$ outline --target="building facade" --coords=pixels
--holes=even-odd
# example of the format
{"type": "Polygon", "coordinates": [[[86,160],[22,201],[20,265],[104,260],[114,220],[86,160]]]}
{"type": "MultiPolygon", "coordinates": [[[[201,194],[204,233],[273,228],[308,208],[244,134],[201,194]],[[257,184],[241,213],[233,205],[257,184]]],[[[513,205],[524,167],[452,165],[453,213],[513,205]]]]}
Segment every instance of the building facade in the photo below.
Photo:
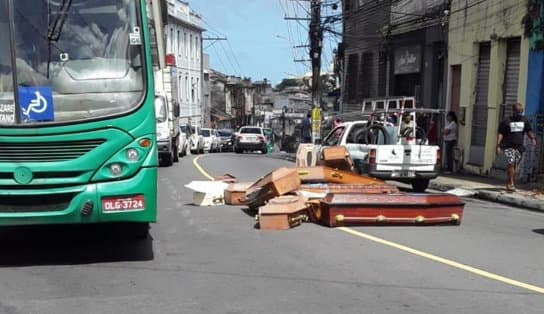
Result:
{"type": "Polygon", "coordinates": [[[446,85],[447,45],[448,29],[443,15],[449,8],[449,1],[439,0],[401,0],[395,1],[343,0],[344,28],[343,40],[340,48],[344,78],[342,83],[343,112],[360,111],[363,100],[391,96],[415,96],[420,107],[433,108],[443,108],[445,104],[446,85]]]}
{"type": "Polygon", "coordinates": [[[209,120],[204,117],[209,116],[203,109],[203,61],[202,34],[204,30],[203,25],[202,17],[191,9],[188,2],[177,0],[167,0],[168,19],[165,27],[167,68],[162,71],[162,78],[166,91],[171,97],[173,101],[177,101],[180,105],[180,123],[185,124],[189,123],[203,127],[208,126],[209,120]]]}
{"type": "Polygon", "coordinates": [[[341,89],[342,101],[340,111],[347,112],[360,110],[363,99],[380,97],[388,95],[387,78],[387,62],[386,39],[386,27],[390,16],[391,0],[379,1],[343,0],[343,39],[338,50],[340,59],[341,89]]]}
{"type": "Polygon", "coordinates": [[[495,151],[498,125],[503,118],[511,114],[511,105],[516,102],[526,103],[529,45],[522,22],[527,12],[527,0],[500,0],[478,1],[454,0],[451,4],[451,14],[449,20],[448,74],[449,78],[448,99],[448,108],[458,113],[460,118],[459,143],[462,167],[469,172],[485,175],[504,174],[505,162],[495,151]]]}

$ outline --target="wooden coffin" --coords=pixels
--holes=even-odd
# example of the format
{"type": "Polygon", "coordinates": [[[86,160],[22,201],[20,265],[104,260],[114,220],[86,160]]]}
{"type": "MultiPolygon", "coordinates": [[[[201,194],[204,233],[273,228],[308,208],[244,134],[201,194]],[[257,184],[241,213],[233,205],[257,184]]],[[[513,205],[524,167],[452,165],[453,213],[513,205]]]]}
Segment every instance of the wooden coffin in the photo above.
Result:
{"type": "Polygon", "coordinates": [[[339,193],[351,194],[355,193],[362,194],[391,194],[400,192],[396,186],[385,184],[373,184],[369,185],[361,184],[341,184],[319,183],[312,184],[302,184],[299,190],[308,192],[313,193],[323,193],[327,194],[332,193],[336,194],[339,193]]]}
{"type": "Polygon", "coordinates": [[[319,211],[316,215],[323,225],[332,227],[350,225],[379,224],[439,224],[443,223],[460,224],[463,212],[464,204],[459,197],[447,194],[402,194],[376,194],[372,195],[346,194],[329,194],[320,203],[319,211]]]}
{"type": "Polygon", "coordinates": [[[318,153],[317,146],[313,144],[299,144],[297,151],[296,158],[296,167],[311,167],[317,165],[317,159],[318,153]]]}
{"type": "Polygon", "coordinates": [[[229,205],[242,205],[244,202],[247,189],[253,184],[251,183],[232,183],[225,189],[224,194],[224,199],[226,204],[229,205]]]}
{"type": "Polygon", "coordinates": [[[384,181],[366,176],[362,176],[350,171],[337,170],[329,167],[321,166],[314,167],[298,168],[297,169],[298,174],[302,183],[323,183],[346,184],[360,184],[369,185],[378,184],[383,185],[384,181]]]}
{"type": "Polygon", "coordinates": [[[308,206],[302,198],[294,195],[284,195],[286,196],[281,196],[271,199],[266,205],[259,208],[258,219],[260,230],[284,230],[292,228],[299,225],[308,220],[308,206]]]}
{"type": "Polygon", "coordinates": [[[353,162],[347,149],[343,146],[332,146],[330,147],[325,147],[322,149],[321,156],[320,165],[336,169],[347,171],[353,171],[353,162]]]}
{"type": "Polygon", "coordinates": [[[217,181],[221,181],[227,183],[236,183],[237,181],[236,177],[230,174],[224,174],[226,175],[215,177],[214,180],[217,181]]]}
{"type": "Polygon", "coordinates": [[[299,176],[296,169],[288,168],[280,168],[263,177],[250,186],[247,191],[245,197],[245,204],[254,209],[265,204],[265,202],[275,197],[287,194],[297,190],[300,187],[301,183],[299,176]]]}

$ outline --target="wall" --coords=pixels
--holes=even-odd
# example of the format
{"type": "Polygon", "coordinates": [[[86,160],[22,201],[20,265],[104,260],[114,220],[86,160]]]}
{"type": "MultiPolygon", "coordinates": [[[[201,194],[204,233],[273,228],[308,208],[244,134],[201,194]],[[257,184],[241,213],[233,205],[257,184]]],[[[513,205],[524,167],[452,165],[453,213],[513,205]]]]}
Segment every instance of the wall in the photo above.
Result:
{"type": "Polygon", "coordinates": [[[526,0],[490,0],[482,2],[478,0],[453,0],[451,6],[451,15],[449,21],[449,39],[448,54],[450,70],[452,65],[462,65],[460,102],[461,112],[465,112],[464,124],[460,126],[459,145],[464,151],[464,168],[469,172],[487,175],[495,158],[496,135],[500,116],[500,107],[503,97],[503,86],[507,39],[513,37],[521,37],[521,57],[518,92],[518,101],[524,104],[527,78],[528,42],[524,35],[522,21],[526,11],[526,0]],[[475,93],[479,46],[480,42],[491,42],[491,55],[487,118],[487,130],[484,161],[483,166],[473,166],[467,164],[471,144],[472,112],[476,97],[475,93]]]}
{"type": "Polygon", "coordinates": [[[387,74],[384,49],[385,39],[384,28],[389,20],[391,1],[387,0],[379,2],[366,0],[350,1],[350,6],[346,8],[346,0],[344,4],[343,39],[343,74],[341,90],[343,97],[343,112],[359,111],[364,98],[383,96],[387,94],[386,80],[383,74],[387,74]]]}
{"type": "Polygon", "coordinates": [[[203,23],[201,16],[192,11],[187,2],[176,0],[168,0],[168,11],[169,17],[167,26],[165,27],[166,41],[166,54],[170,54],[175,55],[176,63],[172,72],[172,83],[174,87],[172,88],[176,93],[174,97],[180,104],[181,122],[186,123],[190,118],[192,124],[202,126],[209,127],[209,120],[202,117],[207,110],[203,110],[203,71],[202,67],[203,63],[202,42],[203,23]]]}

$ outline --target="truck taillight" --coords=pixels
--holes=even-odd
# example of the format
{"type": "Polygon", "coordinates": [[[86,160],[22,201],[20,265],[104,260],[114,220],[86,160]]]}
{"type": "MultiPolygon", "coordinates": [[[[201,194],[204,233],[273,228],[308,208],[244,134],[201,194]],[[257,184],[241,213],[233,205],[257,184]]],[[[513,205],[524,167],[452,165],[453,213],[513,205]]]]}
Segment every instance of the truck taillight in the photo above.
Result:
{"type": "Polygon", "coordinates": [[[441,167],[441,151],[439,148],[437,151],[436,165],[439,167],[441,167]]]}
{"type": "Polygon", "coordinates": [[[368,160],[369,160],[369,164],[375,164],[376,162],[376,151],[375,149],[371,149],[369,153],[368,160]]]}

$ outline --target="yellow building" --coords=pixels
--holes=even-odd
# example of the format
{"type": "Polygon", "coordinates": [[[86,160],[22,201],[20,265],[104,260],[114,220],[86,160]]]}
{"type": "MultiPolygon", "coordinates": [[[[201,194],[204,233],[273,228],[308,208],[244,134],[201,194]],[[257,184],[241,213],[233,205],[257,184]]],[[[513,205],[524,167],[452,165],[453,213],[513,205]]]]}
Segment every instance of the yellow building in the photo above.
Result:
{"type": "Polygon", "coordinates": [[[468,172],[487,175],[506,166],[496,156],[495,150],[498,125],[502,117],[510,115],[511,104],[517,102],[525,103],[527,80],[527,69],[529,50],[528,40],[525,36],[522,22],[527,11],[527,0],[453,0],[451,4],[449,23],[448,63],[449,67],[448,108],[457,112],[460,121],[458,146],[462,149],[462,167],[468,172]]]}

